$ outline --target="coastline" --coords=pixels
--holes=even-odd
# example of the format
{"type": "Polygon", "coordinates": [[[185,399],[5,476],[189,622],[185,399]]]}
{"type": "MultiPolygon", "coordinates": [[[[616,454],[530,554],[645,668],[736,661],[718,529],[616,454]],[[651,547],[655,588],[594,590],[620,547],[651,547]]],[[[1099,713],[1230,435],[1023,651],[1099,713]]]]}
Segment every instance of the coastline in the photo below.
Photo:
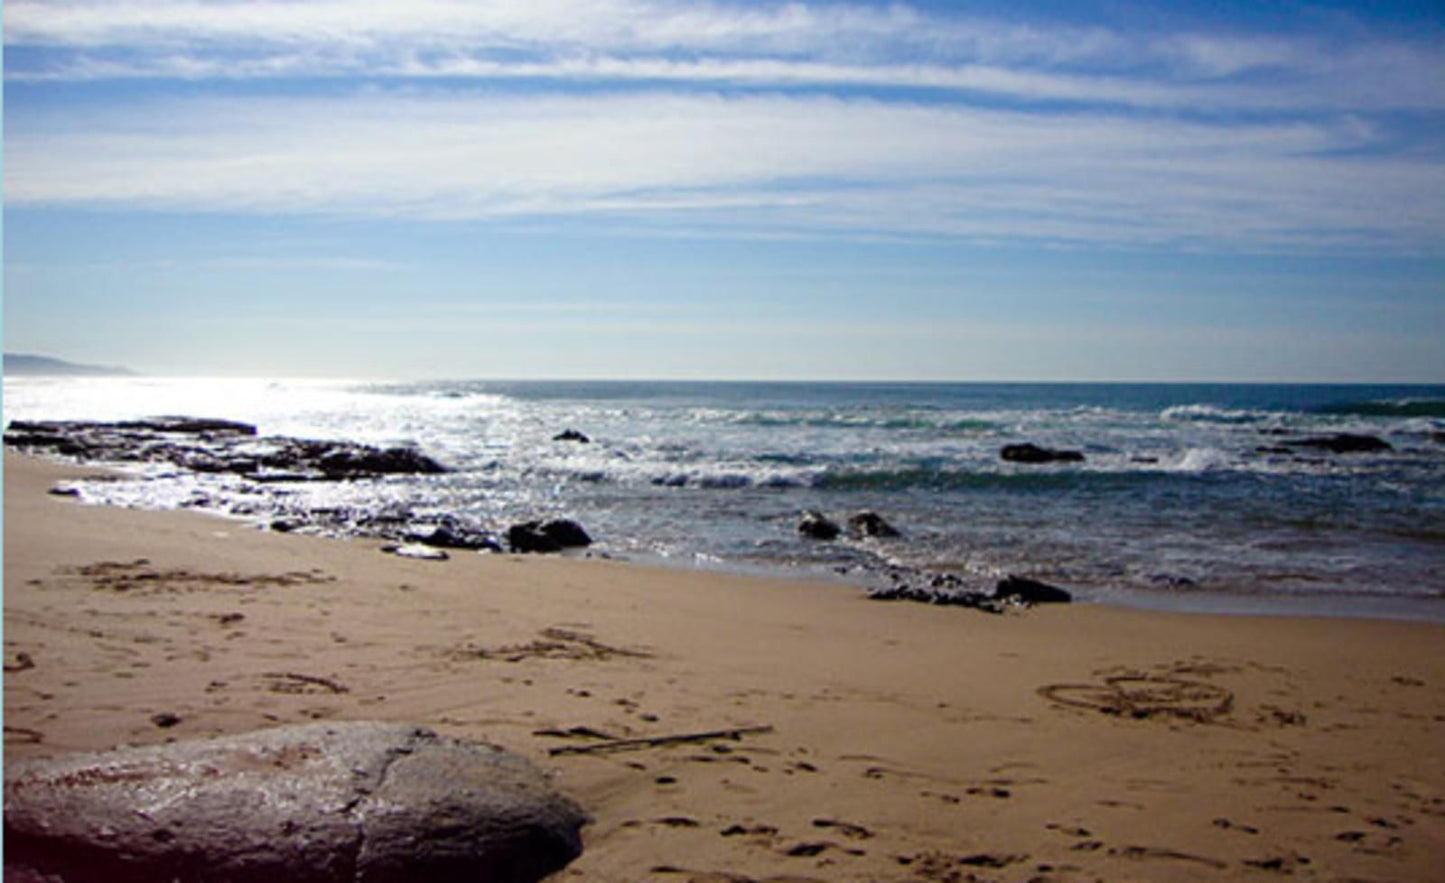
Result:
{"type": "Polygon", "coordinates": [[[990,616],[967,610],[871,602],[847,585],[577,559],[459,554],[442,563],[382,556],[376,542],[268,534],[208,515],[81,506],[45,493],[56,480],[91,470],[5,454],[5,715],[7,759],[229,733],[306,720],[375,719],[417,722],[454,736],[497,742],[536,761],[593,815],[584,855],[556,880],[668,881],[782,878],[826,880],[1267,880],[1288,872],[1305,879],[1433,880],[1445,862],[1445,760],[1437,749],[1445,718],[1445,627],[1430,623],[1307,617],[1183,614],[1085,604],[990,616]],[[749,726],[773,728],[738,740],[602,755],[549,755],[550,748],[588,744],[568,731],[580,726],[623,739],[749,726]],[[1131,691],[1151,694],[1126,708],[1109,703],[1131,691]]]}

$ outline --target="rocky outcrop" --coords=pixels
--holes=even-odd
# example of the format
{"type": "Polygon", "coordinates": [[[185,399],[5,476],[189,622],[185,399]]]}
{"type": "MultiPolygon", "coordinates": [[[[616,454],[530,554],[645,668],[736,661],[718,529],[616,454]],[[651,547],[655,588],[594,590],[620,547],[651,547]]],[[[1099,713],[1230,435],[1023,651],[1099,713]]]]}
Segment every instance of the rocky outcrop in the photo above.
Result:
{"type": "Polygon", "coordinates": [[[1026,606],[1045,603],[1068,603],[1073,596],[1066,590],[1030,579],[1011,575],[998,582],[991,594],[972,587],[960,576],[950,573],[934,573],[908,568],[895,568],[888,573],[892,584],[869,589],[868,596],[871,600],[892,601],[910,601],[940,606],[959,606],[997,614],[1011,607],[1026,606]]]}
{"type": "Polygon", "coordinates": [[[569,428],[554,436],[551,440],[556,441],[572,442],[584,444],[590,443],[591,439],[585,434],[578,430],[569,428]]]}
{"type": "Polygon", "coordinates": [[[1085,458],[1082,452],[1071,450],[1062,450],[1046,448],[1030,443],[1005,445],[1000,452],[1001,458],[1006,461],[1027,464],[1043,464],[1057,462],[1082,462],[1085,458]]]}
{"type": "Polygon", "coordinates": [[[157,881],[252,883],[399,883],[403,881],[530,883],[562,868],[581,852],[579,831],[586,818],[573,803],[553,791],[539,772],[524,760],[495,747],[441,738],[428,730],[407,725],[357,722],[303,725],[226,738],[6,764],[4,789],[5,879],[54,883],[153,883],[157,881]]]}
{"type": "Polygon", "coordinates": [[[127,430],[198,435],[227,435],[256,436],[258,431],[254,425],[230,420],[181,416],[165,416],[136,421],[122,421],[114,425],[127,430]]]}
{"type": "Polygon", "coordinates": [[[800,534],[811,539],[826,541],[835,539],[841,534],[841,529],[838,525],[816,510],[807,510],[803,514],[798,524],[797,529],[800,534]]]}
{"type": "Polygon", "coordinates": [[[396,474],[436,474],[448,471],[441,464],[410,447],[381,448],[346,441],[310,440],[279,436],[258,438],[256,427],[238,422],[184,417],[166,417],[140,421],[104,422],[64,421],[12,421],[3,438],[7,446],[36,451],[47,451],[87,460],[117,462],[163,462],[196,472],[231,473],[264,482],[287,481],[336,481],[364,479],[396,474]]]}
{"type": "Polygon", "coordinates": [[[893,571],[891,585],[884,587],[875,587],[868,592],[869,599],[883,601],[909,601],[939,606],[957,606],[995,614],[1003,613],[1006,605],[986,593],[968,588],[962,579],[952,574],[933,574],[893,571]]]}
{"type": "Polygon", "coordinates": [[[901,536],[900,532],[880,515],[871,511],[864,511],[855,514],[848,519],[847,525],[851,534],[856,537],[865,538],[895,538],[901,536]]]}
{"type": "Polygon", "coordinates": [[[568,548],[586,547],[594,541],[580,524],[568,519],[553,519],[545,521],[533,521],[511,526],[507,533],[508,545],[513,553],[556,553],[568,548]]]}

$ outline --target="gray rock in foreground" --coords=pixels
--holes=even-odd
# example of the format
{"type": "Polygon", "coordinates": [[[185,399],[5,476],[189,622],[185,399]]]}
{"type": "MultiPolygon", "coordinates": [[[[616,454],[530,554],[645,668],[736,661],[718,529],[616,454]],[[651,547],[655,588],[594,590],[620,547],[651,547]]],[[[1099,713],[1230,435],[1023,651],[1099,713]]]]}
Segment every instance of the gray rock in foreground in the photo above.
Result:
{"type": "Polygon", "coordinates": [[[6,880],[114,883],[172,881],[213,883],[347,881],[351,883],[485,881],[535,881],[565,866],[582,851],[579,831],[586,818],[573,803],[551,790],[541,773],[521,758],[494,747],[440,738],[429,730],[406,725],[356,722],[296,726],[226,738],[6,764],[4,791],[4,875],[6,880]]]}

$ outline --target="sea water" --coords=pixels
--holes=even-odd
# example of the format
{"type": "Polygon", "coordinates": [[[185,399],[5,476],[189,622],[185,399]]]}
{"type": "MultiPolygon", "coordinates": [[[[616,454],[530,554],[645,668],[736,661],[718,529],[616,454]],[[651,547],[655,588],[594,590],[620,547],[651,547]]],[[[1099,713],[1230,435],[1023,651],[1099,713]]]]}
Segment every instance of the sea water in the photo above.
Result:
{"type": "Polygon", "coordinates": [[[415,445],[454,470],[447,474],[344,484],[252,485],[233,476],[190,476],[170,467],[146,467],[144,482],[90,484],[81,489],[88,501],[159,507],[200,505],[265,525],[278,514],[308,507],[406,508],[420,515],[458,514],[499,531],[518,521],[561,515],[582,522],[605,554],[688,567],[715,567],[868,580],[892,566],[952,573],[984,590],[1003,574],[1018,573],[1066,586],[1088,600],[1195,610],[1279,610],[1445,619],[1445,386],[583,382],[226,380],[5,378],[5,414],[10,419],[114,419],[176,414],[246,420],[269,434],[415,445]],[[796,532],[799,515],[812,508],[840,522],[861,509],[878,512],[903,533],[898,539],[809,540],[796,532]],[[1280,443],[1338,433],[1369,434],[1390,443],[1388,452],[1338,454],[1280,443]],[[1003,461],[1001,447],[1022,442],[1083,452],[1083,462],[1031,465],[1003,461]],[[553,440],[565,428],[579,430],[590,443],[553,440]]]}

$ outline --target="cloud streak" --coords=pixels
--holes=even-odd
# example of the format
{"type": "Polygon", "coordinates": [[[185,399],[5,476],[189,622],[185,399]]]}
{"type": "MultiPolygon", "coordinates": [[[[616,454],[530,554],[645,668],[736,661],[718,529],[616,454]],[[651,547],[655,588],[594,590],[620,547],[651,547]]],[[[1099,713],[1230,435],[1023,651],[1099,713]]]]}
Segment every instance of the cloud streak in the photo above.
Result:
{"type": "Polygon", "coordinates": [[[1224,250],[1438,253],[1445,242],[1445,156],[1400,118],[1438,120],[1445,107],[1445,51],[1436,43],[1318,31],[1284,34],[1138,31],[940,15],[903,5],[551,0],[358,4],[336,0],[52,0],[13,0],[5,6],[6,76],[19,97],[7,134],[6,200],[14,205],[538,223],[591,219],[667,235],[943,237],[980,241],[1224,250]],[[141,78],[161,86],[102,109],[23,101],[27,88],[75,91],[141,78]],[[193,97],[163,97],[172,81],[184,81],[193,97]]]}
{"type": "Polygon", "coordinates": [[[1028,26],[993,20],[932,15],[899,5],[670,3],[653,0],[543,0],[478,4],[447,0],[361,5],[336,1],[207,3],[167,0],[42,2],[15,0],[5,5],[6,45],[42,50],[44,60],[10,65],[11,81],[82,81],[131,78],[248,80],[296,77],[659,82],[779,88],[826,87],[927,89],[1043,101],[1109,103],[1144,109],[1444,109],[1445,52],[1434,42],[1196,33],[1129,34],[1100,27],[1028,26]]]}
{"type": "Polygon", "coordinates": [[[14,206],[136,206],[160,210],[382,216],[445,220],[605,216],[719,232],[996,237],[1074,243],[1283,249],[1353,247],[1411,251],[1438,248],[1445,226],[1445,167],[1422,158],[1367,156],[1377,134],[1359,123],[1280,122],[1227,126],[1093,114],[1049,114],[813,96],[722,96],[676,93],[525,96],[400,92],[336,97],[175,100],[77,119],[61,113],[33,118],[7,139],[7,202],[14,206]]]}

